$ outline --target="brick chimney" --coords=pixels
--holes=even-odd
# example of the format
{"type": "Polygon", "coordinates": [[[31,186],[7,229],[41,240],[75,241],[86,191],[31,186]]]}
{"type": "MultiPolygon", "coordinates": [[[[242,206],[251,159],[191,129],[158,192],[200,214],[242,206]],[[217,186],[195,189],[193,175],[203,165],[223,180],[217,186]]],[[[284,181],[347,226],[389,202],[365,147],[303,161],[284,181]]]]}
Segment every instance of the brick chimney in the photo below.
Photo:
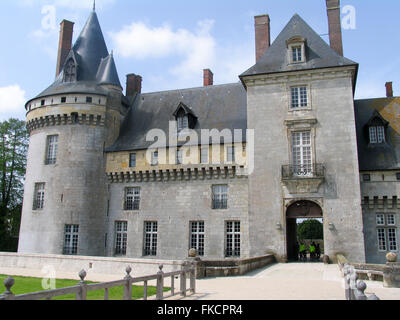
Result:
{"type": "Polygon", "coordinates": [[[386,96],[389,97],[393,97],[393,89],[392,82],[388,82],[385,84],[386,88],[386,96]]]}
{"type": "Polygon", "coordinates": [[[255,33],[256,55],[256,62],[257,62],[263,57],[267,50],[270,46],[270,19],[269,15],[258,15],[260,16],[255,16],[255,33]]]}
{"type": "Polygon", "coordinates": [[[203,72],[204,86],[212,86],[213,84],[213,74],[211,70],[209,69],[204,69],[203,72]]]}
{"type": "Polygon", "coordinates": [[[341,21],[340,0],[326,0],[327,11],[328,17],[329,31],[330,45],[332,49],[336,51],[339,55],[343,56],[343,43],[342,38],[341,21]]]}
{"type": "Polygon", "coordinates": [[[139,93],[140,95],[142,88],[142,77],[138,75],[134,74],[129,74],[125,77],[127,77],[126,86],[126,95],[127,97],[134,96],[135,93],[139,93]]]}
{"type": "Polygon", "coordinates": [[[56,74],[56,78],[60,73],[67,57],[72,47],[73,31],[74,23],[67,20],[63,20],[60,25],[60,30],[59,45],[57,63],[56,74]]]}

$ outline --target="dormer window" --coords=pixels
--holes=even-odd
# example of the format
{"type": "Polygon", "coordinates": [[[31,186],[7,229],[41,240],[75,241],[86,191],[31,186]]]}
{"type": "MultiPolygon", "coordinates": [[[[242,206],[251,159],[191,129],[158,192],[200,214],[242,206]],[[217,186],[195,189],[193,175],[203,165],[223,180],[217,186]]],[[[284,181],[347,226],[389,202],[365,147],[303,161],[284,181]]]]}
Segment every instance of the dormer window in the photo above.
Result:
{"type": "Polygon", "coordinates": [[[190,129],[194,129],[195,126],[197,121],[197,118],[193,112],[191,108],[182,103],[181,102],[173,115],[175,118],[177,125],[177,129],[178,133],[182,132],[182,131],[190,129]]]}
{"type": "Polygon", "coordinates": [[[65,66],[64,71],[64,82],[72,82],[76,81],[76,66],[74,61],[71,57],[71,59],[69,59],[65,66]]]}
{"type": "Polygon", "coordinates": [[[305,49],[306,39],[299,37],[295,36],[297,37],[292,37],[291,39],[287,40],[288,58],[288,63],[291,64],[301,63],[306,62],[306,58],[305,49]]]}
{"type": "Polygon", "coordinates": [[[369,143],[372,144],[381,144],[386,142],[386,131],[389,123],[380,115],[378,111],[375,111],[372,117],[368,123],[367,122],[368,133],[369,143]]]}
{"type": "Polygon", "coordinates": [[[374,127],[369,127],[369,131],[370,143],[376,144],[377,143],[384,143],[385,141],[385,128],[382,126],[372,126],[374,127]]]}
{"type": "Polygon", "coordinates": [[[301,62],[303,59],[302,54],[302,50],[301,46],[295,46],[297,47],[292,47],[292,61],[295,62],[301,62]]]}
{"type": "Polygon", "coordinates": [[[188,116],[186,115],[179,115],[177,119],[177,126],[178,132],[182,131],[182,130],[190,128],[189,127],[189,123],[188,116]]]}

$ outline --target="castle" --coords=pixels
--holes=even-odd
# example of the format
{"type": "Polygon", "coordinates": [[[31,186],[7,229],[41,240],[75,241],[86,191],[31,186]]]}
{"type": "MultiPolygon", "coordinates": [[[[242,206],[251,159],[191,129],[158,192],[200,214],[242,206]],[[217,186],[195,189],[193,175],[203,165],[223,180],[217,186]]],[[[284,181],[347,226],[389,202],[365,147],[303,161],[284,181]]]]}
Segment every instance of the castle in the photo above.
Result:
{"type": "Polygon", "coordinates": [[[201,258],[211,260],[238,259],[262,256],[272,252],[280,262],[293,258],[296,239],[296,220],[302,218],[323,218],[325,254],[333,259],[338,252],[355,262],[384,263],[388,251],[398,251],[398,222],[400,218],[400,200],[397,193],[400,179],[399,149],[400,135],[400,99],[393,96],[391,83],[386,83],[388,97],[368,100],[353,100],[359,64],[343,56],[339,0],[327,0],[330,42],[329,46],[299,15],[295,14],[271,45],[270,38],[270,20],[268,15],[255,16],[256,64],[240,75],[237,83],[214,86],[212,70],[204,70],[204,87],[149,93],[141,93],[142,77],[128,74],[125,94],[120,82],[113,54],[108,52],[96,13],[92,12],[76,42],[72,45],[73,23],[65,20],[61,24],[56,80],[50,87],[26,103],[26,124],[30,137],[19,247],[19,253],[34,253],[162,259],[184,259],[193,247],[201,258]],[[168,139],[162,143],[162,132],[168,139]],[[204,138],[204,132],[214,133],[204,138]]]}

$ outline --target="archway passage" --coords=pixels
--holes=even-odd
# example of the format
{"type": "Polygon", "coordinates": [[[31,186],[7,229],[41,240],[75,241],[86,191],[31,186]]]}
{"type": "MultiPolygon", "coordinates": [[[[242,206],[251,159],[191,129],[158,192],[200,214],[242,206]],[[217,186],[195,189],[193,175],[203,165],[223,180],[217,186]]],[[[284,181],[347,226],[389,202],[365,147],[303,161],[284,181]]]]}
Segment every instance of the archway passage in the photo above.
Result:
{"type": "MultiPolygon", "coordinates": [[[[298,248],[297,244],[300,239],[298,239],[298,234],[297,230],[298,226],[298,222],[301,222],[308,219],[316,219],[321,222],[323,218],[323,213],[321,207],[317,203],[310,201],[305,200],[301,200],[296,202],[292,204],[287,208],[286,215],[286,227],[287,255],[288,261],[294,261],[298,260],[298,248]]],[[[309,240],[317,240],[315,239],[306,239],[309,240]]]]}

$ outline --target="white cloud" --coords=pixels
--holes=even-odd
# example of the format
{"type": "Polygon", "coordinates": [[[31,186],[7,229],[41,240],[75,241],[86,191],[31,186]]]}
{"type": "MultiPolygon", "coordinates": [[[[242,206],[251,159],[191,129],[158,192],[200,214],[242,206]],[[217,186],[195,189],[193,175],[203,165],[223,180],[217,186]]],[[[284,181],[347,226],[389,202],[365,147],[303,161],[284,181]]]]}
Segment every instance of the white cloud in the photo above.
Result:
{"type": "Polygon", "coordinates": [[[197,28],[194,32],[184,29],[173,30],[168,24],[158,27],[149,26],[142,22],[134,22],[130,25],[124,27],[121,31],[114,33],[109,33],[114,43],[115,52],[126,58],[133,58],[138,60],[152,58],[163,58],[171,56],[175,56],[180,57],[180,63],[169,70],[172,74],[187,75],[215,62],[215,41],[210,32],[214,23],[212,20],[204,20],[197,23],[197,28]]]}
{"type": "Polygon", "coordinates": [[[151,26],[143,22],[134,22],[118,31],[110,34],[116,54],[126,58],[140,60],[172,58],[175,62],[161,75],[150,74],[144,82],[144,87],[155,91],[159,90],[172,89],[202,85],[202,69],[209,68],[214,72],[215,83],[237,82],[239,74],[246,70],[254,64],[254,52],[250,49],[242,49],[247,47],[252,48],[252,46],[218,44],[216,40],[212,35],[212,29],[215,21],[206,19],[198,22],[194,31],[183,29],[173,29],[168,23],[158,27],[151,26]]]}
{"type": "Polygon", "coordinates": [[[24,106],[26,102],[25,92],[20,86],[16,84],[17,85],[12,85],[4,87],[0,87],[0,120],[5,120],[11,117],[15,117],[20,119],[24,119],[25,111],[24,106]]]}

